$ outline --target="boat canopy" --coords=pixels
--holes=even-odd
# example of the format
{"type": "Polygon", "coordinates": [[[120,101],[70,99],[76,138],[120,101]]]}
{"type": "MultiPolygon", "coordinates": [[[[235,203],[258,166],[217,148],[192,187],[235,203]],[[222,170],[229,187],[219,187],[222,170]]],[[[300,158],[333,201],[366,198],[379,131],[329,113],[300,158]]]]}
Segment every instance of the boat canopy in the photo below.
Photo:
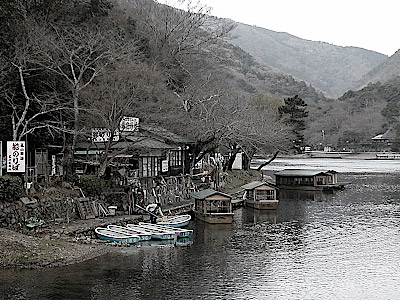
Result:
{"type": "Polygon", "coordinates": [[[275,176],[294,177],[308,177],[320,175],[328,175],[337,174],[338,172],[331,170],[314,170],[294,169],[284,169],[286,170],[279,171],[275,173],[275,176]]]}
{"type": "Polygon", "coordinates": [[[240,187],[245,190],[252,190],[261,186],[265,185],[271,187],[275,189],[277,189],[278,188],[274,185],[270,183],[262,181],[255,181],[251,182],[240,187]]]}
{"type": "Polygon", "coordinates": [[[232,196],[212,189],[207,189],[197,192],[193,193],[193,197],[196,199],[205,199],[212,196],[217,195],[227,197],[231,199],[232,199],[232,196]]]}

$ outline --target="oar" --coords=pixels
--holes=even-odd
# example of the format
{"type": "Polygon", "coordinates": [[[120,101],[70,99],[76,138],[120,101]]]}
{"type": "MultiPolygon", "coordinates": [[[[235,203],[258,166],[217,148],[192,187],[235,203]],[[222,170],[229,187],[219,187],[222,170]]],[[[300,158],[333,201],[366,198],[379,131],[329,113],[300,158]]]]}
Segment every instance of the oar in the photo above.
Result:
{"type": "Polygon", "coordinates": [[[143,210],[149,214],[157,218],[158,218],[158,216],[154,214],[153,213],[148,211],[144,208],[136,204],[135,205],[135,206],[143,210]]]}

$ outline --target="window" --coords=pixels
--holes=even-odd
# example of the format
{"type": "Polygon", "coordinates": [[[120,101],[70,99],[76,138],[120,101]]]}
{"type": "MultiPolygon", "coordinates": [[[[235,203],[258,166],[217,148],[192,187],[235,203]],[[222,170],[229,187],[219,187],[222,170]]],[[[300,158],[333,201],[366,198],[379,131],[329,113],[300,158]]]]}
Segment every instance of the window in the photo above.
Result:
{"type": "Polygon", "coordinates": [[[140,160],[140,176],[143,177],[154,177],[158,176],[160,168],[160,165],[158,157],[150,156],[148,157],[141,157],[140,160]]]}
{"type": "Polygon", "coordinates": [[[274,190],[257,190],[256,195],[256,201],[265,200],[273,200],[275,199],[275,195],[274,190]]]}
{"type": "Polygon", "coordinates": [[[182,166],[182,150],[171,150],[169,154],[169,164],[171,167],[182,166]]]}

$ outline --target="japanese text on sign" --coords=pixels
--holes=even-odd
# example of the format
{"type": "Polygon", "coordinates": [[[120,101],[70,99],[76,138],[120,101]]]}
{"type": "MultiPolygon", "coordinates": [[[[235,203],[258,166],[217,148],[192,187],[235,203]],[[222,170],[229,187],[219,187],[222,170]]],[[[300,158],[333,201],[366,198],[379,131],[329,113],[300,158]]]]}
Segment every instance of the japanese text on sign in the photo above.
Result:
{"type": "Polygon", "coordinates": [[[23,141],[8,141],[7,144],[7,172],[25,172],[25,142],[23,141]]]}

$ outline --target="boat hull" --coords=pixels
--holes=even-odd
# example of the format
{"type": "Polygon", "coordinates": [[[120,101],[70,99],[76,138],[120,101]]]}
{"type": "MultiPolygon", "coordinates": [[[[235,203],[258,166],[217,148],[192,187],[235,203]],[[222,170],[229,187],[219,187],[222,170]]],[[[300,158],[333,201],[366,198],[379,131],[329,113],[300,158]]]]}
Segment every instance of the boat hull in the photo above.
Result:
{"type": "Polygon", "coordinates": [[[139,225],[151,226],[152,227],[160,229],[163,229],[174,232],[177,236],[178,238],[182,238],[191,237],[193,234],[193,230],[180,228],[172,227],[164,225],[154,224],[150,224],[141,222],[139,225]]]}
{"type": "Polygon", "coordinates": [[[200,220],[207,223],[214,224],[228,224],[233,223],[233,213],[205,213],[197,211],[194,211],[195,217],[200,220]]]}
{"type": "Polygon", "coordinates": [[[119,226],[115,225],[108,225],[107,228],[115,231],[120,232],[124,234],[134,234],[139,236],[139,240],[142,241],[151,240],[151,234],[146,234],[138,232],[133,229],[126,227],[119,226]]]}
{"type": "Polygon", "coordinates": [[[127,227],[130,228],[141,228],[142,230],[151,234],[151,238],[157,240],[163,240],[174,239],[176,235],[175,233],[169,232],[163,232],[151,230],[151,228],[146,228],[145,226],[128,224],[127,227]]]}
{"type": "Polygon", "coordinates": [[[96,228],[95,231],[97,237],[103,240],[115,242],[121,242],[131,244],[137,243],[140,240],[139,236],[135,235],[128,235],[113,231],[102,228],[96,228]]]}
{"type": "Polygon", "coordinates": [[[188,225],[191,219],[191,216],[189,215],[178,215],[180,216],[176,216],[168,217],[168,221],[162,221],[157,222],[157,224],[165,226],[173,227],[178,228],[189,226],[188,225]]]}
{"type": "Polygon", "coordinates": [[[272,200],[256,201],[246,200],[245,203],[247,207],[250,207],[255,209],[264,210],[276,210],[279,202],[278,200],[272,200]]]}
{"type": "Polygon", "coordinates": [[[345,189],[344,188],[346,184],[347,183],[342,183],[344,184],[325,185],[317,186],[309,186],[303,185],[305,186],[299,185],[292,186],[290,185],[278,185],[278,189],[293,190],[313,191],[329,191],[345,189]]]}

